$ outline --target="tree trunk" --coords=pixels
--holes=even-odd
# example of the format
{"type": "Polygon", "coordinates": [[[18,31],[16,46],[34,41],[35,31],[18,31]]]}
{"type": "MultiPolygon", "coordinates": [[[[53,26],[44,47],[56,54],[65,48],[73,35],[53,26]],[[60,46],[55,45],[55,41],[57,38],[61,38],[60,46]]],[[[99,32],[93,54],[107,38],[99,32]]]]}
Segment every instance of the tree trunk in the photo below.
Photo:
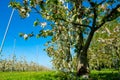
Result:
{"type": "Polygon", "coordinates": [[[80,52],[77,57],[78,57],[78,61],[77,72],[77,76],[88,75],[89,73],[89,65],[88,61],[89,63],[87,56],[87,51],[91,42],[92,39],[95,31],[93,30],[92,29],[89,35],[85,44],[80,51],[80,52]]]}
{"type": "Polygon", "coordinates": [[[86,56],[87,53],[82,52],[79,56],[78,64],[77,69],[77,76],[80,76],[85,75],[89,73],[88,69],[88,65],[87,54],[86,56]]]}

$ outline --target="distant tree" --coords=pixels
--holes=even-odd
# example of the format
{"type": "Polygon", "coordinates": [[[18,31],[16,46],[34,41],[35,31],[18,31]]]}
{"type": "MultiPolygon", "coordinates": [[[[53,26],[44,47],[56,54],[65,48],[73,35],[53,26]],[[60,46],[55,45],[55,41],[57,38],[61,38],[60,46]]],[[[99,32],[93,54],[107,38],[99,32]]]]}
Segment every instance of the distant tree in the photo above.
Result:
{"type": "Polygon", "coordinates": [[[12,59],[10,60],[11,70],[11,71],[15,71],[15,66],[16,62],[17,58],[16,60],[16,55],[14,54],[12,54],[12,59]]]}
{"type": "Polygon", "coordinates": [[[5,72],[7,68],[7,60],[5,59],[6,60],[2,60],[0,63],[1,67],[0,68],[1,71],[5,72]]]}
{"type": "Polygon", "coordinates": [[[93,39],[94,43],[93,41],[89,50],[89,58],[90,66],[95,67],[93,68],[98,67],[103,67],[101,66],[109,68],[118,67],[120,65],[119,61],[120,63],[120,53],[119,55],[120,51],[120,33],[119,35],[120,31],[120,23],[115,20],[110,23],[106,23],[102,28],[97,31],[93,39]]]}
{"type": "Polygon", "coordinates": [[[50,69],[44,66],[40,65],[37,63],[33,62],[33,61],[29,63],[29,62],[26,61],[25,57],[21,57],[21,60],[17,60],[15,56],[14,54],[12,57],[12,58],[11,60],[11,56],[7,57],[8,58],[2,59],[0,61],[0,71],[6,72],[4,71],[11,71],[9,72],[14,71],[46,71],[50,70],[50,69]]]}
{"type": "MultiPolygon", "coordinates": [[[[11,6],[19,11],[19,13],[22,18],[26,18],[32,10],[34,10],[44,18],[49,21],[50,21],[51,29],[47,30],[44,29],[44,27],[48,24],[44,23],[43,23],[38,20],[37,19],[34,23],[35,26],[40,25],[43,27],[43,28],[37,36],[38,37],[45,37],[50,36],[52,37],[51,41],[48,42],[48,48],[45,50],[47,51],[49,56],[52,57],[52,61],[55,66],[57,69],[61,69],[61,67],[63,67],[67,69],[72,66],[77,66],[76,69],[78,76],[86,74],[89,72],[88,68],[89,66],[88,61],[89,63],[87,56],[88,58],[88,54],[87,52],[95,32],[107,23],[112,23],[110,22],[114,20],[119,21],[120,11],[120,1],[118,0],[28,0],[23,0],[23,4],[15,1],[14,0],[10,2],[10,6],[11,6]],[[77,64],[76,65],[72,63],[74,62],[77,64]],[[76,61],[74,60],[76,57],[76,61]],[[67,6],[68,4],[68,8],[67,6]]],[[[29,37],[30,36],[31,38],[31,34],[27,35],[25,33],[25,35],[21,33],[20,36],[23,36],[25,39],[29,37]]]]}

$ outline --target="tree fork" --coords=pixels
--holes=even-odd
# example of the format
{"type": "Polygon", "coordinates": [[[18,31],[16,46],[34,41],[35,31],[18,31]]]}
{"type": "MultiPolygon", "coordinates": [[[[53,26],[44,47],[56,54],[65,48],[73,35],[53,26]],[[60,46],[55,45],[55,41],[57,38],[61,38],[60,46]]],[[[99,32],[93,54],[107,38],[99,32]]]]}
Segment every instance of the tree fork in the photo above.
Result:
{"type": "Polygon", "coordinates": [[[77,76],[80,76],[85,75],[89,73],[89,66],[87,56],[87,52],[92,39],[95,31],[93,28],[92,30],[91,30],[86,42],[85,46],[83,46],[83,47],[80,51],[80,53],[78,57],[79,61],[78,59],[77,73],[77,76]]]}

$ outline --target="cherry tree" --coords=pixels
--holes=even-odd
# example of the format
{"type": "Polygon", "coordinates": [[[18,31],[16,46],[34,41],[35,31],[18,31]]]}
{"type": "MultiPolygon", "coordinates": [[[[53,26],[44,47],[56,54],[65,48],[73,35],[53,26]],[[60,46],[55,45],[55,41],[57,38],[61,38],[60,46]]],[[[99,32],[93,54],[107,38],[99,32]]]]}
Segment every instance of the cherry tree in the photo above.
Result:
{"type": "MultiPolygon", "coordinates": [[[[52,59],[53,65],[55,65],[55,68],[62,70],[62,69],[67,70],[69,70],[69,68],[73,67],[74,70],[76,70],[78,76],[83,75],[89,73],[89,70],[88,49],[91,43],[93,37],[96,31],[100,29],[102,27],[107,23],[111,23],[113,20],[120,21],[119,19],[120,13],[120,1],[118,0],[28,0],[23,0],[23,3],[18,2],[14,0],[10,2],[10,6],[18,10],[21,17],[24,18],[28,17],[30,12],[35,11],[39,14],[44,18],[50,22],[51,29],[46,30],[44,27],[48,24],[46,23],[42,24],[40,20],[39,22],[38,18],[34,23],[35,26],[42,26],[43,28],[43,29],[39,31],[39,35],[38,33],[37,36],[38,38],[42,36],[43,37],[51,36],[51,41],[47,42],[47,46],[48,46],[46,50],[49,56],[53,58],[52,59]]],[[[26,35],[23,36],[26,37],[26,35]]]]}

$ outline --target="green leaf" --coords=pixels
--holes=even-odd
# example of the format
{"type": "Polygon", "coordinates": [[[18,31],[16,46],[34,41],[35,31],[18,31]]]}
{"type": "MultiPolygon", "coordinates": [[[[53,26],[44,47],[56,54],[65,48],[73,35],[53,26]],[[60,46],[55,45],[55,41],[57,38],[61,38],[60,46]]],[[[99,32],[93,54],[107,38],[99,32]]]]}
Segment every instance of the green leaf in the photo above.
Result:
{"type": "Polygon", "coordinates": [[[24,40],[27,40],[28,38],[29,37],[25,37],[24,40]]]}
{"type": "Polygon", "coordinates": [[[40,8],[44,11],[45,10],[44,6],[44,2],[42,1],[40,1],[39,4],[40,8]]]}
{"type": "Polygon", "coordinates": [[[34,26],[38,26],[39,22],[38,21],[34,21],[34,26]]]}
{"type": "Polygon", "coordinates": [[[72,21],[76,21],[78,16],[79,15],[75,14],[72,16],[72,21]]]}
{"type": "Polygon", "coordinates": [[[19,33],[19,36],[22,37],[25,35],[23,33],[19,33]]]}
{"type": "Polygon", "coordinates": [[[52,40],[54,42],[58,39],[55,37],[53,37],[52,40]]]}
{"type": "Polygon", "coordinates": [[[53,36],[53,32],[51,31],[49,31],[48,34],[49,36],[53,36]]]}
{"type": "Polygon", "coordinates": [[[37,33],[36,38],[40,38],[40,34],[38,34],[37,33]]]}
{"type": "Polygon", "coordinates": [[[30,5],[31,7],[35,7],[36,6],[35,1],[37,0],[30,0],[30,5]]]}

